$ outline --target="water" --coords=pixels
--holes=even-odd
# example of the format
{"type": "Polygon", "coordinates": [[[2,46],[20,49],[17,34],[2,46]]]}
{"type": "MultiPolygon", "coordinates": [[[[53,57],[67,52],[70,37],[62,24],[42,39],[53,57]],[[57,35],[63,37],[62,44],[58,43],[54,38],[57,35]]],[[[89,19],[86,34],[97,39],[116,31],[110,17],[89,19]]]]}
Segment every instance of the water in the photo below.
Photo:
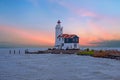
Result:
{"type": "MultiPolygon", "coordinates": [[[[22,48],[22,49],[17,48],[16,51],[16,54],[9,54],[9,49],[0,49],[0,80],[120,80],[120,62],[119,60],[109,59],[95,58],[87,56],[78,56],[74,54],[70,55],[66,54],[24,54],[24,50],[26,50],[22,48]],[[20,50],[21,50],[21,54],[20,55],[17,51],[20,50]]],[[[36,49],[29,49],[32,50],[38,50],[36,49]]],[[[12,50],[14,50],[13,48],[12,50]]]]}

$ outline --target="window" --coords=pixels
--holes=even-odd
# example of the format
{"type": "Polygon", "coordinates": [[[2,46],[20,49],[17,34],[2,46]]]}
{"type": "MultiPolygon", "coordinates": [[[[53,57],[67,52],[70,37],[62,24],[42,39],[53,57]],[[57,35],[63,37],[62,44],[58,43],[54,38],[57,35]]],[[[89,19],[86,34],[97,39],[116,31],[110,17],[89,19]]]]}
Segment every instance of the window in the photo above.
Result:
{"type": "Polygon", "coordinates": [[[71,44],[71,48],[72,50],[72,46],[71,44]]]}
{"type": "Polygon", "coordinates": [[[70,40],[66,39],[67,42],[70,40]]]}
{"type": "Polygon", "coordinates": [[[62,32],[62,27],[61,30],[62,32]]]}
{"type": "Polygon", "coordinates": [[[62,46],[64,46],[64,43],[62,43],[62,46]]]}
{"type": "Polygon", "coordinates": [[[59,40],[60,42],[60,37],[59,40]]]}
{"type": "Polygon", "coordinates": [[[75,40],[76,39],[73,39],[73,43],[75,40]]]}
{"type": "Polygon", "coordinates": [[[75,48],[77,48],[77,44],[75,42],[74,47],[75,48]]]}
{"type": "Polygon", "coordinates": [[[76,43],[78,41],[77,37],[76,39],[76,43]]]}

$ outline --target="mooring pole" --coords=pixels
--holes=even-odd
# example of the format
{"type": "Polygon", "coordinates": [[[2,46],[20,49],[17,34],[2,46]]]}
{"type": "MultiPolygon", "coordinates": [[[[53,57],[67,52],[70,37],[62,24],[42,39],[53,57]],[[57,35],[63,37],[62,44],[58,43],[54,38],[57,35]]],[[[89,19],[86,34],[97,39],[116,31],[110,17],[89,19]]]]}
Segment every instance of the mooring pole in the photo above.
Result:
{"type": "Polygon", "coordinates": [[[11,54],[11,50],[9,50],[10,55],[11,54]]]}
{"type": "Polygon", "coordinates": [[[19,49],[19,53],[20,55],[20,51],[19,49]]]}
{"type": "Polygon", "coordinates": [[[14,53],[15,55],[15,51],[14,49],[14,53]]]}
{"type": "Polygon", "coordinates": [[[25,49],[25,54],[28,53],[28,49],[25,49]]]}

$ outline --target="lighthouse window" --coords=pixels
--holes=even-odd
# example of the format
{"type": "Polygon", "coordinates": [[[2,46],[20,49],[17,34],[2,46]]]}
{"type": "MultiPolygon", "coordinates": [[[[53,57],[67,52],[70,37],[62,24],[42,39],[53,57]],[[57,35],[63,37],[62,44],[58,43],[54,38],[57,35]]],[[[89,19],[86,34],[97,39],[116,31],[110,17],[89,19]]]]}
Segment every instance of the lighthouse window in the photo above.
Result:
{"type": "Polygon", "coordinates": [[[62,27],[61,30],[62,32],[62,27]]]}
{"type": "Polygon", "coordinates": [[[70,40],[66,39],[67,42],[70,40]]]}
{"type": "Polygon", "coordinates": [[[74,48],[77,48],[77,44],[74,44],[74,48]]]}
{"type": "Polygon", "coordinates": [[[62,46],[64,46],[64,43],[62,43],[62,46]]]}
{"type": "Polygon", "coordinates": [[[73,39],[73,43],[75,40],[76,39],[73,39]]]}
{"type": "Polygon", "coordinates": [[[59,40],[60,42],[60,37],[59,40]]]}

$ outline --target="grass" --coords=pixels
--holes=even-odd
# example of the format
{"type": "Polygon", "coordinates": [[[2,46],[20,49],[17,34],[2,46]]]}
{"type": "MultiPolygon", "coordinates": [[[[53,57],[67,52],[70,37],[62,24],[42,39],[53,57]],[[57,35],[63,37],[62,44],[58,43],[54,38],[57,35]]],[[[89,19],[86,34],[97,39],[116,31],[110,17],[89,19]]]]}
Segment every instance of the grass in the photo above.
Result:
{"type": "Polygon", "coordinates": [[[79,55],[88,55],[92,56],[94,53],[94,51],[90,51],[86,50],[88,51],[83,51],[76,54],[79,55]]]}
{"type": "Polygon", "coordinates": [[[106,57],[109,56],[107,55],[109,54],[102,50],[97,51],[86,49],[85,50],[77,53],[77,55],[86,55],[96,57],[103,57],[101,58],[106,57]]]}
{"type": "Polygon", "coordinates": [[[110,55],[116,53],[112,51],[98,50],[93,51],[95,50],[89,50],[89,48],[86,49],[77,53],[77,55],[82,55],[95,57],[100,58],[107,58],[120,60],[120,56],[117,56],[117,57],[113,55],[110,55]]]}

